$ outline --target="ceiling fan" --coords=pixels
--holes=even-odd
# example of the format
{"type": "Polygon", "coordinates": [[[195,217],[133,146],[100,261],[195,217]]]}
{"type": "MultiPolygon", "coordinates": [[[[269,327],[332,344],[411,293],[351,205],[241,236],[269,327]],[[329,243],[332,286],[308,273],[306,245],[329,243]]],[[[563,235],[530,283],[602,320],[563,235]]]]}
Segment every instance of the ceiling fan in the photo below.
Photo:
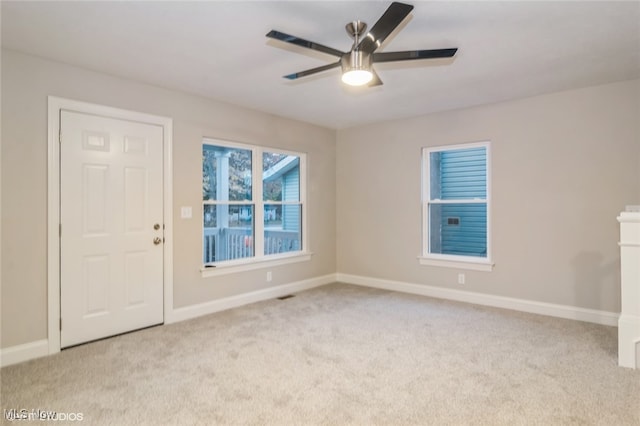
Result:
{"type": "Polygon", "coordinates": [[[446,58],[455,56],[457,48],[387,52],[376,52],[383,42],[406,17],[412,10],[414,6],[397,2],[393,2],[371,29],[367,33],[367,24],[357,20],[348,23],[345,28],[347,32],[354,40],[353,46],[349,52],[345,52],[275,30],[271,30],[266,36],[278,40],[325,53],[341,58],[336,62],[283,76],[288,79],[293,80],[328,70],[340,66],[342,70],[342,81],[347,84],[355,86],[367,85],[371,87],[383,84],[373,67],[373,63],[438,58],[446,58]]]}

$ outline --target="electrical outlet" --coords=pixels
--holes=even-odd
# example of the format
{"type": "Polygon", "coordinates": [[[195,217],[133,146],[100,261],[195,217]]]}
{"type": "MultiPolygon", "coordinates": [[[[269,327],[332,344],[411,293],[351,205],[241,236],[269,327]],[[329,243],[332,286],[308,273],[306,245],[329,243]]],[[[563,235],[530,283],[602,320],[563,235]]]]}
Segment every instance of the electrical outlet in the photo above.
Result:
{"type": "Polygon", "coordinates": [[[272,280],[272,272],[270,271],[269,270],[266,274],[266,280],[267,282],[271,282],[272,280]]]}
{"type": "Polygon", "coordinates": [[[465,284],[465,274],[463,273],[459,273],[458,276],[458,284],[465,284]]]}

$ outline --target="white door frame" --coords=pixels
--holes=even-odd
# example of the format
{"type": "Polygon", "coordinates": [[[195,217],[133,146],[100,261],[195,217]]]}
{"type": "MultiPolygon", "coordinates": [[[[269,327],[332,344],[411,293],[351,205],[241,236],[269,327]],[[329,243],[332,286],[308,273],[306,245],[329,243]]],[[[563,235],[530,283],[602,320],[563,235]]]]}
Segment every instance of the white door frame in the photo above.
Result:
{"type": "Polygon", "coordinates": [[[164,258],[163,262],[164,282],[164,324],[172,322],[173,312],[173,247],[172,152],[172,118],[152,115],[94,104],[50,96],[48,96],[48,188],[47,211],[48,216],[47,279],[48,301],[48,342],[49,354],[57,353],[61,350],[60,329],[60,175],[60,110],[67,110],[87,114],[91,114],[161,126],[163,130],[163,209],[165,229],[164,258]]]}

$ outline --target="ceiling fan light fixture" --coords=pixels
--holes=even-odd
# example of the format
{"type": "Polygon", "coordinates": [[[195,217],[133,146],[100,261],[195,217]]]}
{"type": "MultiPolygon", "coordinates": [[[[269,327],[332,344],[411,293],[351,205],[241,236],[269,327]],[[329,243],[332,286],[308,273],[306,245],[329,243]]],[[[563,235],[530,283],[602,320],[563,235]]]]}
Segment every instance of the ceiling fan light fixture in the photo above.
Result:
{"type": "Polygon", "coordinates": [[[370,82],[373,78],[373,74],[371,71],[371,55],[361,51],[353,50],[342,57],[341,61],[342,71],[342,81],[346,84],[353,86],[361,86],[370,82]]]}
{"type": "Polygon", "coordinates": [[[342,77],[342,81],[346,84],[353,86],[361,86],[366,84],[370,82],[373,78],[373,74],[368,70],[350,70],[343,73],[342,77]]]}

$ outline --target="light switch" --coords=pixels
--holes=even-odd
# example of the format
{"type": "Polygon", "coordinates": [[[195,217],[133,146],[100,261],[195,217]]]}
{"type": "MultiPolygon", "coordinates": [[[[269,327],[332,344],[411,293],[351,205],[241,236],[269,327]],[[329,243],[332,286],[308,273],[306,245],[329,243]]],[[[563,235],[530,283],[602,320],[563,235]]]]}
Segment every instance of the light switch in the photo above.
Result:
{"type": "Polygon", "coordinates": [[[192,207],[190,206],[185,206],[181,207],[181,218],[185,219],[189,219],[192,218],[192,207]]]}

